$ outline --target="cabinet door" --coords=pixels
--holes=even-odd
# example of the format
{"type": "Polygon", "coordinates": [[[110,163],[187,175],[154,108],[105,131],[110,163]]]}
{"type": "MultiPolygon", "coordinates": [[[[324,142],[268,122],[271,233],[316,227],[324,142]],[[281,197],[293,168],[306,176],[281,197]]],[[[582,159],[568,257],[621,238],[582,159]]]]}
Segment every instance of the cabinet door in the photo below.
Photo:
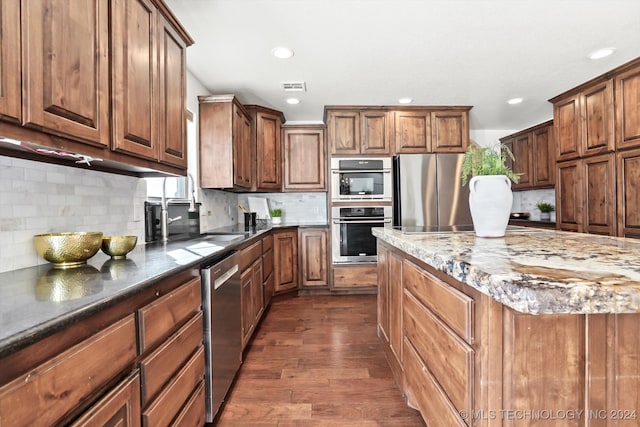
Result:
{"type": "Polygon", "coordinates": [[[360,148],[362,154],[373,154],[386,155],[390,154],[391,149],[392,131],[393,126],[391,113],[383,111],[361,111],[360,118],[361,132],[360,130],[361,142],[360,148]]]}
{"type": "Polygon", "coordinates": [[[21,120],[21,80],[20,35],[20,0],[3,0],[0,4],[0,30],[1,34],[0,41],[0,117],[11,121],[18,122],[21,120]]]}
{"type": "Polygon", "coordinates": [[[297,288],[298,284],[298,271],[297,232],[295,231],[282,231],[274,233],[274,273],[275,281],[274,290],[276,293],[297,288]]]}
{"type": "Polygon", "coordinates": [[[256,139],[256,160],[257,164],[256,183],[258,190],[271,190],[280,191],[282,187],[282,174],[281,133],[280,129],[281,121],[279,116],[258,112],[255,117],[256,139]]]}
{"type": "Polygon", "coordinates": [[[151,0],[112,0],[112,45],[113,75],[112,110],[113,128],[112,149],[148,159],[158,160],[158,122],[159,98],[157,50],[158,39],[157,22],[157,11],[151,0]]]}
{"type": "Polygon", "coordinates": [[[234,103],[233,110],[233,145],[234,179],[234,185],[244,188],[250,189],[252,185],[252,156],[250,132],[251,130],[251,124],[250,120],[238,106],[234,103]]]}
{"type": "Polygon", "coordinates": [[[160,162],[177,166],[186,170],[187,166],[186,112],[186,44],[172,26],[163,16],[159,14],[159,67],[160,109],[159,114],[160,120],[159,124],[160,130],[159,135],[159,156],[160,162]]]}
{"type": "Polygon", "coordinates": [[[514,156],[513,171],[520,176],[517,184],[514,184],[514,188],[529,188],[533,183],[531,171],[531,143],[530,134],[527,134],[516,137],[513,142],[513,154],[514,156]]]}
{"type": "MultiPolygon", "coordinates": [[[[81,140],[94,145],[107,146],[109,141],[109,58],[108,35],[109,28],[108,1],[72,0],[23,1],[24,47],[25,123],[58,134],[81,140]]],[[[9,51],[17,51],[17,45],[9,47],[9,51]]],[[[3,38],[9,35],[3,27],[3,38]]]]}
{"type": "Polygon", "coordinates": [[[616,192],[615,173],[615,158],[613,153],[604,155],[583,159],[584,167],[584,195],[585,209],[583,227],[583,232],[612,235],[615,235],[616,224],[615,209],[615,196],[616,192]]]}
{"type": "Polygon", "coordinates": [[[246,345],[250,337],[253,330],[253,305],[252,296],[253,278],[254,280],[252,269],[249,268],[241,273],[241,303],[242,311],[241,315],[242,323],[242,344],[243,350],[246,345]]]}
{"type": "Polygon", "coordinates": [[[418,111],[397,111],[395,114],[394,126],[395,124],[395,149],[397,154],[410,153],[427,153],[431,152],[431,134],[430,113],[418,111]]]}
{"type": "Polygon", "coordinates": [[[580,155],[580,122],[579,117],[580,113],[579,102],[579,96],[575,96],[564,100],[554,104],[554,129],[556,141],[556,159],[560,161],[576,158],[580,155]]]}
{"type": "Polygon", "coordinates": [[[615,78],[616,98],[616,146],[619,148],[627,148],[640,146],[640,66],[619,75],[615,78]]]}
{"type": "Polygon", "coordinates": [[[264,303],[263,292],[263,276],[262,259],[261,257],[256,260],[252,266],[252,273],[253,277],[252,282],[252,289],[251,291],[253,320],[254,330],[262,316],[264,303]]]}
{"type": "Polygon", "coordinates": [[[617,152],[617,175],[618,179],[617,194],[618,222],[618,235],[625,237],[640,237],[640,149],[634,149],[636,150],[617,152]]]}
{"type": "Polygon", "coordinates": [[[326,191],[325,174],[325,155],[324,130],[320,127],[289,127],[284,129],[284,141],[283,145],[284,155],[284,191],[326,191]]]}
{"type": "Polygon", "coordinates": [[[302,269],[301,286],[324,287],[328,286],[327,273],[327,230],[323,229],[301,229],[299,235],[302,261],[301,263],[302,269]]]}
{"type": "Polygon", "coordinates": [[[359,112],[355,111],[330,111],[327,116],[327,122],[328,136],[331,154],[360,154],[360,119],[359,112]]]}
{"type": "Polygon", "coordinates": [[[113,426],[128,427],[136,427],[141,425],[140,390],[140,380],[137,371],[136,374],[126,379],[104,397],[95,404],[80,418],[73,423],[71,427],[113,426]]]}
{"type": "Polygon", "coordinates": [[[550,125],[534,131],[533,130],[531,138],[532,147],[533,183],[533,187],[553,187],[555,183],[554,176],[555,166],[553,144],[553,127],[550,125]]]}
{"type": "Polygon", "coordinates": [[[389,308],[389,338],[390,346],[398,362],[401,364],[402,360],[402,344],[403,340],[402,311],[403,286],[402,271],[402,258],[394,252],[390,252],[388,260],[389,264],[388,270],[389,278],[394,278],[388,282],[389,308]]]}
{"type": "Polygon", "coordinates": [[[613,94],[612,79],[585,91],[581,96],[581,101],[582,133],[581,137],[582,143],[582,155],[586,156],[614,150],[614,121],[613,94]]]}
{"type": "Polygon", "coordinates": [[[433,151],[437,153],[440,152],[444,153],[453,152],[465,152],[468,145],[469,139],[468,112],[464,111],[436,111],[431,113],[431,138],[433,151]]]}
{"type": "Polygon", "coordinates": [[[579,160],[572,160],[563,162],[557,164],[556,193],[556,212],[557,224],[561,230],[582,232],[582,176],[579,160]]]}
{"type": "Polygon", "coordinates": [[[381,338],[388,344],[389,340],[389,282],[388,278],[389,250],[385,245],[378,243],[377,252],[378,284],[377,315],[378,321],[378,332],[381,338]]]}

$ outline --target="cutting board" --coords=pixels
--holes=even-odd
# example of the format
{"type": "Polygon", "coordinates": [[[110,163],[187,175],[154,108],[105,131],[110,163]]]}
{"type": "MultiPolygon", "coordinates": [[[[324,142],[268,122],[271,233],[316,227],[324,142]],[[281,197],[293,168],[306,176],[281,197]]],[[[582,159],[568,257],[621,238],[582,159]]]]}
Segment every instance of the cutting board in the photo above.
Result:
{"type": "Polygon", "coordinates": [[[256,197],[248,197],[248,201],[249,207],[250,212],[256,212],[256,219],[270,219],[269,211],[266,198],[256,197]]]}

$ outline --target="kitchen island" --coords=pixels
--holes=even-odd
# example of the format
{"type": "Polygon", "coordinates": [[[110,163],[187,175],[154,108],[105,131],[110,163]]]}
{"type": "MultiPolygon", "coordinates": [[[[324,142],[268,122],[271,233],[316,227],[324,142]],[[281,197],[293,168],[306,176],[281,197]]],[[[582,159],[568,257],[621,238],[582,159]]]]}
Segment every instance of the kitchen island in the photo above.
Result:
{"type": "Polygon", "coordinates": [[[373,229],[378,240],[379,296],[378,331],[397,382],[406,395],[408,404],[420,410],[428,425],[487,426],[533,425],[540,426],[637,426],[640,422],[640,272],[640,242],[627,239],[517,227],[499,239],[477,238],[473,232],[419,234],[405,234],[395,229],[373,229]]]}

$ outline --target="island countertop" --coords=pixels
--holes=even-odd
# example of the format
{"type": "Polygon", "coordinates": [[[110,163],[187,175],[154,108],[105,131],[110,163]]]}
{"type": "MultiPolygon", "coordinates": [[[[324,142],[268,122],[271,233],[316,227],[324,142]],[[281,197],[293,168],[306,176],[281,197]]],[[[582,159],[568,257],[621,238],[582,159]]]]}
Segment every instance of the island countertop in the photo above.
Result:
{"type": "Polygon", "coordinates": [[[503,238],[477,238],[473,232],[459,232],[408,234],[389,228],[373,228],[373,235],[429,265],[493,298],[497,301],[519,312],[533,314],[563,314],[640,313],[640,241],[630,239],[559,231],[518,227],[514,230],[509,230],[503,238]]]}

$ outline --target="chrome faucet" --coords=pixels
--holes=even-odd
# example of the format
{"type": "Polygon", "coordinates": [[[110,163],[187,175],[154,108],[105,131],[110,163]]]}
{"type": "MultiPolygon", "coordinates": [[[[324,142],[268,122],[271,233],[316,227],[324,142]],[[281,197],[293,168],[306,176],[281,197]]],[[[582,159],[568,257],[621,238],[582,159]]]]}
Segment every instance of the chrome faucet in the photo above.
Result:
{"type": "Polygon", "coordinates": [[[164,178],[163,181],[162,193],[161,206],[161,232],[162,236],[161,238],[162,242],[167,242],[169,233],[168,232],[168,228],[169,224],[183,218],[180,216],[173,218],[169,218],[168,209],[168,203],[173,200],[178,200],[174,198],[166,199],[166,182],[167,178],[164,178]]]}

